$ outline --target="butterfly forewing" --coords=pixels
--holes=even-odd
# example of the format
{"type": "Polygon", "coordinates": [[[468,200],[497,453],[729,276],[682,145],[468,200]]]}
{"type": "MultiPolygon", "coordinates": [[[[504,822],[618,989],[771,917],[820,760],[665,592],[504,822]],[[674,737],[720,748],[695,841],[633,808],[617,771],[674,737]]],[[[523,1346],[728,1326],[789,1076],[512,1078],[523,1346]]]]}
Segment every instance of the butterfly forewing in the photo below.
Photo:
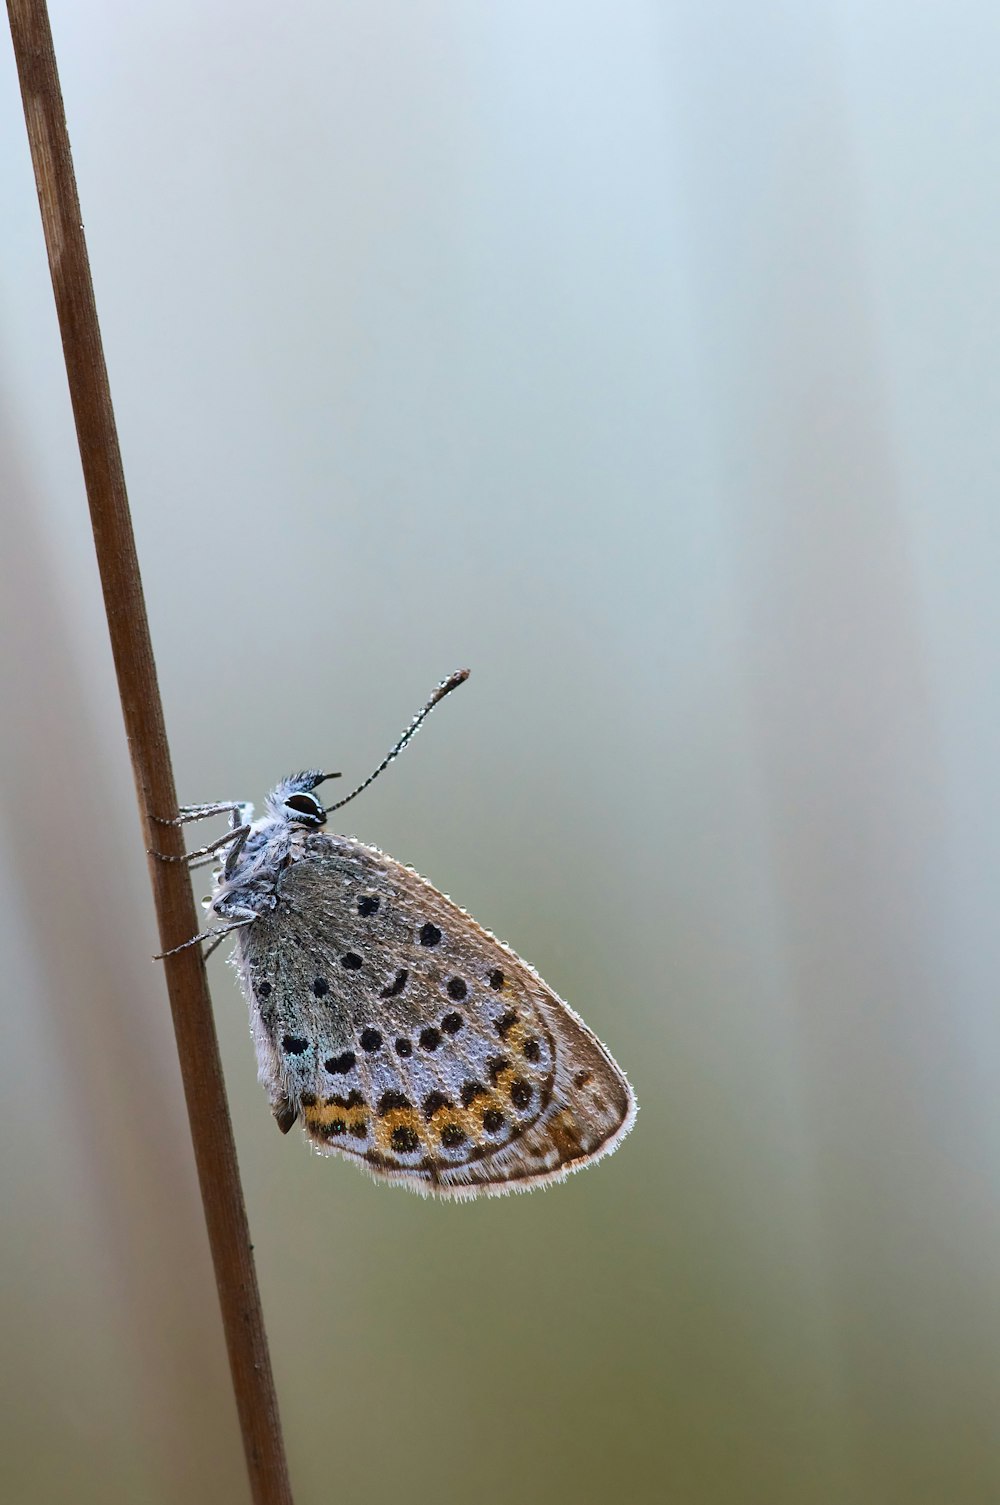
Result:
{"type": "Polygon", "coordinates": [[[302,836],[279,879],[276,907],[237,934],[236,964],[250,1005],[261,1075],[280,1125],[287,1129],[297,1113],[316,1148],[355,1158],[375,1175],[424,1191],[460,1197],[509,1191],[556,1179],[613,1149],[631,1126],[636,1106],[626,1078],[596,1037],[526,964],[430,884],[390,857],[351,838],[322,833],[302,836]]]}

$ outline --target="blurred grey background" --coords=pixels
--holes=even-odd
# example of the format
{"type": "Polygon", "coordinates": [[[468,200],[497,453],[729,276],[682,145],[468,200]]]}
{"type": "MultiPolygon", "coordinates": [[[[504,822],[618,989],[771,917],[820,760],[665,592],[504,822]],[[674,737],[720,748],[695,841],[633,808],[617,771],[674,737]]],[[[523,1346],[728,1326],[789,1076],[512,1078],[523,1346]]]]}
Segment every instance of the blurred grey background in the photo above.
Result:
{"type": "MultiPolygon", "coordinates": [[[[643,1111],[616,1157],[546,1194],[444,1207],[379,1187],[276,1133],[256,1077],[244,1006],[221,954],[210,968],[297,1499],[730,1505],[974,1505],[1000,1499],[1000,1088],[996,896],[1000,525],[998,521],[1000,15],[983,4],[502,3],[52,3],[53,21],[181,798],[255,797],[290,769],[322,762],[363,777],[442,674],[468,663],[474,676],[349,816],[349,829],[414,865],[520,950],[601,1034],[633,1077],[643,1111]]],[[[2,602],[0,1261],[0,1493],[11,1502],[242,1501],[245,1485],[145,874],[10,44],[0,47],[2,602]]]]}

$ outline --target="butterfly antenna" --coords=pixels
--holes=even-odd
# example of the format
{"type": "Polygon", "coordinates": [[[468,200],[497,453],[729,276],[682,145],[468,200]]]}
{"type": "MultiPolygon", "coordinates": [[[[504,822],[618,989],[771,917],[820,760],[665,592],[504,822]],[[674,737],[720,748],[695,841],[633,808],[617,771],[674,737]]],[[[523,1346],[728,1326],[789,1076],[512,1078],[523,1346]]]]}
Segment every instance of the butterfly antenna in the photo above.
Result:
{"type": "Polygon", "coordinates": [[[397,756],[412,738],[430,712],[443,698],[460,685],[469,677],[469,669],[464,669],[455,672],[439,684],[427,702],[414,718],[392,749],[368,778],[344,798],[325,808],[325,813],[329,814],[343,807],[370,786],[397,756]]]}

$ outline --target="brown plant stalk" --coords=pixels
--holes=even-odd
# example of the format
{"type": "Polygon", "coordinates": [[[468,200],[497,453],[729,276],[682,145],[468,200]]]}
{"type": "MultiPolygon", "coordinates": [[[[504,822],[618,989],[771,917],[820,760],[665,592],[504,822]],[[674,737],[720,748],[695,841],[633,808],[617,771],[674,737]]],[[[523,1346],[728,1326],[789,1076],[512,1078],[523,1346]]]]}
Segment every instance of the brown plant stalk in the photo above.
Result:
{"type": "MultiPolygon", "coordinates": [[[[180,830],[154,822],[177,813],[176,795],[74,173],[46,0],[8,0],[9,17],[113,654],[146,845],[178,858],[184,852],[180,830]]],[[[291,1505],[291,1495],[266,1336],[204,964],[198,946],[168,956],[164,966],[200,1186],[253,1499],[259,1505],[291,1505]]],[[[170,950],[196,933],[198,921],[187,871],[181,862],[150,862],[150,872],[162,951],[170,950]]]]}

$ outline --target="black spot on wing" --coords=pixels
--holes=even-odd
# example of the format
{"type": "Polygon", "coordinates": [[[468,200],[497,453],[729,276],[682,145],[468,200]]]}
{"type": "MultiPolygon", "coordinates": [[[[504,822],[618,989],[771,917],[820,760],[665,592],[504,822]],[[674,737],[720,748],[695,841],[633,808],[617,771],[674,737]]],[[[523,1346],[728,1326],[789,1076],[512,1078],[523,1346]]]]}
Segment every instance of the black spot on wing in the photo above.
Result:
{"type": "Polygon", "coordinates": [[[405,988],[408,980],[409,974],[407,969],[402,968],[397,971],[394,981],[381,991],[381,998],[387,999],[399,996],[405,988]]]}
{"type": "Polygon", "coordinates": [[[328,1059],[325,1063],[325,1070],[332,1075],[341,1075],[346,1074],[353,1069],[356,1063],[355,1052],[347,1051],[339,1056],[328,1059]]]}

